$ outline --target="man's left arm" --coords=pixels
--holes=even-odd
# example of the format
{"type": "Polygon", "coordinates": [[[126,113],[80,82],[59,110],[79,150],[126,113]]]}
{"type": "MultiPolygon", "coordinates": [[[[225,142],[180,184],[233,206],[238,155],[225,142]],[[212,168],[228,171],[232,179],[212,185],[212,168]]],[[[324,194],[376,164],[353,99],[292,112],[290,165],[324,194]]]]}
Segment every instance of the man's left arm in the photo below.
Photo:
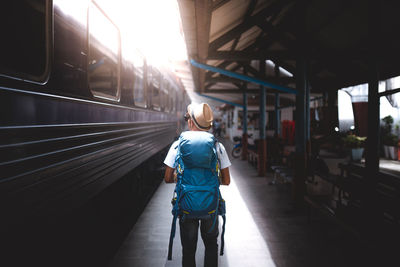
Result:
{"type": "Polygon", "coordinates": [[[174,168],[172,168],[168,166],[166,166],[164,177],[165,182],[168,183],[174,183],[174,168]]]}

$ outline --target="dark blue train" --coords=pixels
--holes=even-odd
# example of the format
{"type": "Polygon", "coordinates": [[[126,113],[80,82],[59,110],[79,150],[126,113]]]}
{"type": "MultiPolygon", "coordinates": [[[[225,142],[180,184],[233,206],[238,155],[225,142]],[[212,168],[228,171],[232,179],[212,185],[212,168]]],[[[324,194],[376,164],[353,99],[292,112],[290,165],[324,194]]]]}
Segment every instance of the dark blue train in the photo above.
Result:
{"type": "MultiPolygon", "coordinates": [[[[122,36],[117,26],[95,2],[79,1],[81,14],[74,17],[49,0],[20,0],[3,2],[0,17],[1,38],[0,63],[0,210],[2,224],[6,221],[12,223],[28,217],[70,209],[85,202],[169,145],[179,132],[180,118],[189,100],[180,82],[168,71],[146,64],[145,58],[138,52],[134,59],[127,59],[121,47],[122,36]],[[108,34],[105,38],[100,32],[106,29],[108,34]]],[[[141,180],[133,184],[140,190],[141,180]]]]}

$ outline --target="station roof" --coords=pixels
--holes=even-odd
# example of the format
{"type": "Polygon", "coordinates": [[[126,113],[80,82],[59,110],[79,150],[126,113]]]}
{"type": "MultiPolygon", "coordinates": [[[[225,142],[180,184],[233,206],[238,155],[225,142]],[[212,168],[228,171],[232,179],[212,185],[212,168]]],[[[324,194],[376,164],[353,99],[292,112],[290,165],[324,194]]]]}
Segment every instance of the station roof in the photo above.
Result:
{"type": "MultiPolygon", "coordinates": [[[[367,82],[371,72],[371,62],[377,61],[380,80],[386,79],[400,74],[400,68],[398,64],[400,41],[397,37],[400,27],[400,21],[397,17],[400,10],[397,1],[331,0],[178,0],[187,49],[189,58],[208,65],[258,78],[276,84],[296,89],[296,61],[298,57],[305,57],[308,63],[308,75],[312,94],[318,94],[327,91],[367,82]],[[268,60],[265,73],[260,73],[259,61],[268,60]],[[277,76],[277,67],[281,70],[277,76]]],[[[257,95],[260,86],[252,83],[245,84],[239,80],[191,66],[195,91],[201,94],[217,97],[241,104],[243,88],[250,94],[257,95]]],[[[267,88],[268,93],[278,92],[267,88]]],[[[288,96],[290,101],[294,96],[288,96]]]]}

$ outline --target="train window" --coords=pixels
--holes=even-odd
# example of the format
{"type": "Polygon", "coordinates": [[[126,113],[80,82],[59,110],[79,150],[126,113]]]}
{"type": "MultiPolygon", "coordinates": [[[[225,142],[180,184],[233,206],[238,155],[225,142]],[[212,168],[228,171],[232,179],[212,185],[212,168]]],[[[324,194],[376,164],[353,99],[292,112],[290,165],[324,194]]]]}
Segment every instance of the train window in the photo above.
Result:
{"type": "Polygon", "coordinates": [[[172,110],[171,100],[172,94],[172,90],[171,90],[172,88],[170,83],[168,81],[167,93],[166,98],[167,96],[167,103],[168,111],[171,112],[172,110]]]}
{"type": "Polygon", "coordinates": [[[173,100],[175,96],[175,93],[173,85],[170,86],[169,94],[170,110],[171,114],[174,110],[174,100],[173,100]]]}
{"type": "Polygon", "coordinates": [[[177,98],[177,92],[175,87],[172,87],[172,111],[175,112],[176,112],[177,108],[176,109],[177,100],[176,102],[177,98]]]}
{"type": "Polygon", "coordinates": [[[121,97],[120,102],[123,104],[128,105],[132,105],[134,97],[133,98],[134,90],[133,92],[134,85],[134,81],[135,81],[133,73],[134,73],[134,68],[132,63],[128,61],[125,61],[121,66],[121,97]]]}
{"type": "Polygon", "coordinates": [[[164,111],[169,111],[168,100],[168,91],[169,83],[167,79],[163,78],[160,80],[162,80],[161,85],[162,85],[160,89],[161,93],[161,105],[164,111]]]}
{"type": "Polygon", "coordinates": [[[1,35],[0,66],[0,76],[27,80],[35,82],[44,83],[48,79],[51,41],[51,1],[47,0],[21,0],[17,1],[2,1],[0,11],[0,29],[1,35]]]}
{"type": "Polygon", "coordinates": [[[88,25],[89,33],[89,46],[88,69],[88,78],[89,88],[95,97],[119,101],[120,95],[120,35],[119,30],[115,25],[96,4],[92,2],[89,9],[89,21],[88,25]]]}
{"type": "Polygon", "coordinates": [[[172,85],[171,87],[170,95],[171,97],[171,112],[175,112],[176,111],[175,104],[176,92],[174,87],[172,85]]]}
{"type": "Polygon", "coordinates": [[[170,94],[168,96],[168,101],[169,105],[168,103],[169,109],[169,110],[171,113],[173,109],[172,108],[172,98],[170,94]]]}
{"type": "Polygon", "coordinates": [[[171,101],[171,87],[170,83],[168,83],[168,87],[167,90],[168,88],[166,95],[166,100],[167,104],[165,105],[169,108],[167,108],[169,112],[172,110],[171,101]]]}
{"type": "Polygon", "coordinates": [[[186,107],[184,107],[184,103],[186,103],[185,100],[185,95],[178,95],[179,99],[178,104],[178,110],[182,112],[185,112],[186,111],[186,107]]]}
{"type": "Polygon", "coordinates": [[[145,63],[144,58],[138,51],[135,55],[134,60],[134,74],[135,78],[134,87],[134,102],[136,106],[145,107],[146,107],[146,87],[144,81],[144,75],[145,63]]]}
{"type": "Polygon", "coordinates": [[[152,95],[151,100],[152,105],[153,109],[158,110],[160,110],[161,95],[160,88],[160,75],[158,71],[154,68],[152,68],[151,75],[151,83],[150,83],[152,95]]]}
{"type": "Polygon", "coordinates": [[[165,85],[165,81],[163,77],[162,76],[161,74],[160,76],[160,90],[159,88],[160,94],[160,110],[164,110],[165,106],[165,100],[164,102],[165,96],[164,89],[165,85]]]}

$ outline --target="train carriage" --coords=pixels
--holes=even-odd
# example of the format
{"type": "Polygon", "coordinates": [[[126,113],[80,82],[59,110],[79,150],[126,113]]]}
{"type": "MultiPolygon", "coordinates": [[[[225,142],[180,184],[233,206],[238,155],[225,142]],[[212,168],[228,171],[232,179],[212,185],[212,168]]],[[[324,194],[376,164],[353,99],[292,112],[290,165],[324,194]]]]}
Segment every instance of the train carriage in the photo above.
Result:
{"type": "Polygon", "coordinates": [[[82,204],[169,145],[179,132],[180,116],[189,99],[182,86],[170,71],[148,64],[139,51],[133,59],[125,58],[125,52],[120,45],[124,37],[105,11],[93,1],[74,1],[81,5],[77,14],[71,16],[63,4],[69,1],[31,0],[7,1],[2,6],[1,25],[2,41],[0,68],[0,206],[3,217],[10,223],[32,216],[61,212],[82,204]],[[106,29],[109,34],[105,37],[100,33],[106,29]]]}

